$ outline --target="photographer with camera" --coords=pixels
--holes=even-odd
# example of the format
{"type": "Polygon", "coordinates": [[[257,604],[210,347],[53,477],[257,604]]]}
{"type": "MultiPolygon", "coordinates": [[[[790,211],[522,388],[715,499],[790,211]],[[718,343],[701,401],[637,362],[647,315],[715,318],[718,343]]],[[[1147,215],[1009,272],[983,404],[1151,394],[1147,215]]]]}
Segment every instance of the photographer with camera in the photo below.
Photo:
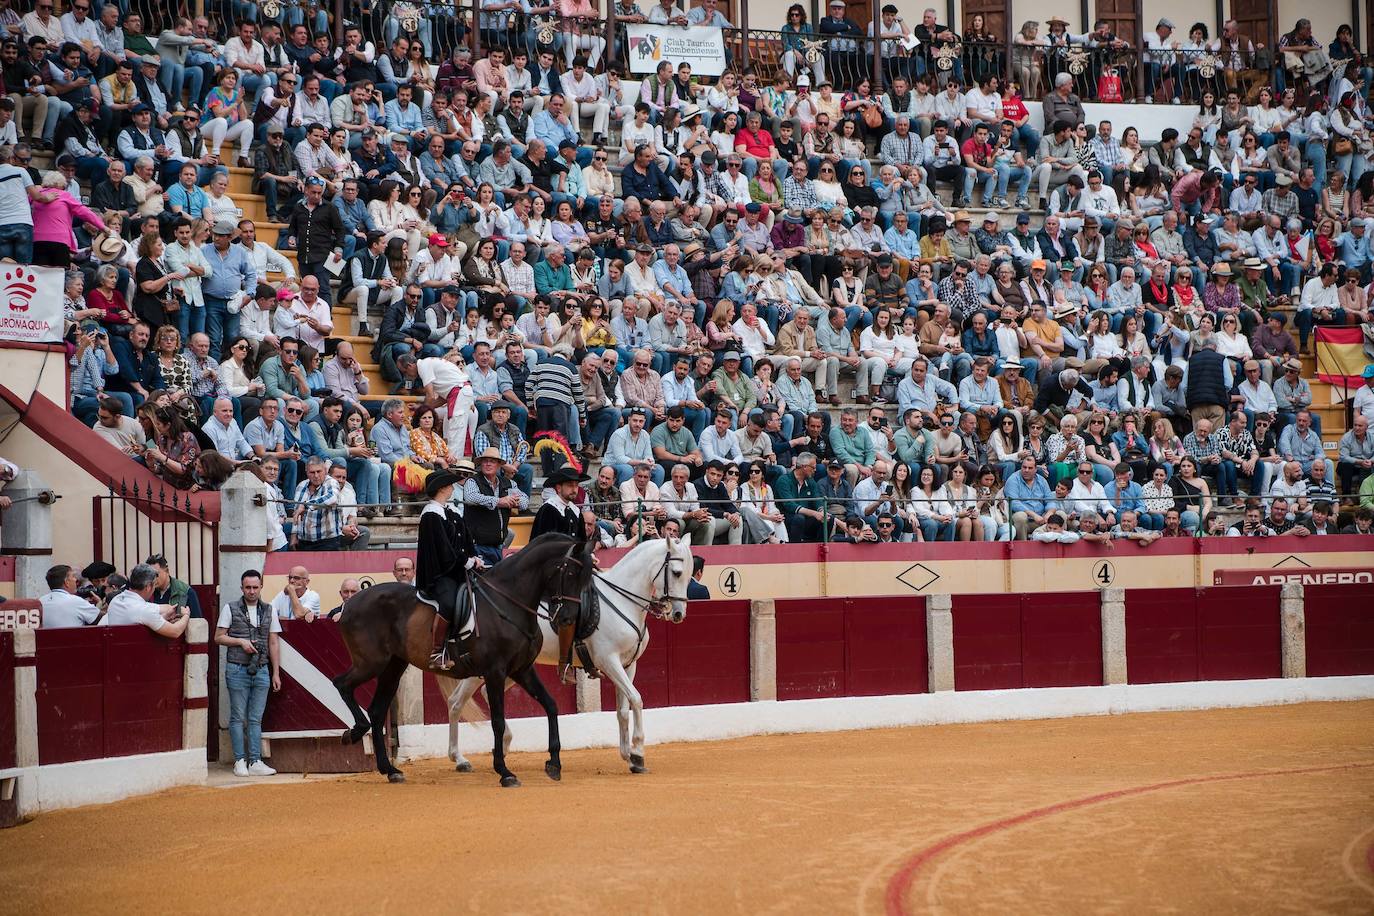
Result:
{"type": "Polygon", "coordinates": [[[234,776],[273,776],[276,772],[261,760],[261,723],[269,690],[276,692],[281,690],[279,647],[280,622],[269,606],[260,601],[262,574],[256,570],[246,570],[241,577],[241,597],[223,606],[218,617],[214,641],[227,649],[225,678],[230,700],[229,731],[235,761],[234,776]]]}

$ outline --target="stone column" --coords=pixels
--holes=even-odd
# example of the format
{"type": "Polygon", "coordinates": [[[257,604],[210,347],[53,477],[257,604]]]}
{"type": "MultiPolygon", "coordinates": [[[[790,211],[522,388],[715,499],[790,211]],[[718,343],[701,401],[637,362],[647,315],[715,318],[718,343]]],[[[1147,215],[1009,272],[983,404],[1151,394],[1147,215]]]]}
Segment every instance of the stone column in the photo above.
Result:
{"type": "Polygon", "coordinates": [[[400,679],[394,704],[394,722],[396,726],[424,724],[424,702],[423,693],[425,672],[415,666],[408,666],[400,679]]]}
{"type": "Polygon", "coordinates": [[[3,491],[14,503],[3,515],[3,543],[0,553],[15,556],[15,598],[36,598],[49,592],[44,575],[53,564],[52,504],[55,498],[51,489],[36,471],[24,469],[3,491]]]}
{"type": "Polygon", "coordinates": [[[771,599],[751,600],[750,614],[750,701],[775,701],[777,697],[777,639],[775,605],[771,599]]]}
{"type": "Polygon", "coordinates": [[[36,630],[25,629],[13,631],[14,658],[16,754],[16,765],[19,769],[39,766],[38,725],[36,699],[36,630]]]}
{"type": "Polygon", "coordinates": [[[950,595],[931,595],[926,597],[926,615],[928,670],[928,690],[933,693],[955,690],[952,607],[952,600],[950,595]]]}
{"type": "Polygon", "coordinates": [[[601,687],[602,681],[588,677],[580,667],[576,672],[576,711],[580,713],[587,712],[602,712],[602,694],[601,687]]]}
{"type": "Polygon", "coordinates": [[[205,748],[207,739],[208,727],[208,649],[210,621],[204,618],[190,620],[184,634],[186,653],[184,658],[183,711],[183,749],[205,748]]]}
{"type": "Polygon", "coordinates": [[[1305,639],[1305,597],[1303,584],[1290,582],[1281,586],[1280,598],[1282,677],[1287,678],[1307,677],[1305,639]]]}
{"type": "Polygon", "coordinates": [[[1101,590],[1101,627],[1103,678],[1104,685],[1127,684],[1127,663],[1125,639],[1125,594],[1123,588],[1109,588],[1101,590]]]}
{"type": "MultiPolygon", "coordinates": [[[[271,494],[266,483],[245,471],[238,471],[221,487],[221,517],[219,527],[219,605],[205,613],[208,619],[217,619],[219,607],[241,597],[240,582],[243,572],[252,569],[260,571],[264,568],[268,547],[267,501],[271,494]]],[[[232,762],[228,732],[229,700],[223,677],[225,662],[223,648],[216,646],[212,649],[218,653],[218,683],[206,687],[218,691],[219,759],[223,762],[232,762]]]]}

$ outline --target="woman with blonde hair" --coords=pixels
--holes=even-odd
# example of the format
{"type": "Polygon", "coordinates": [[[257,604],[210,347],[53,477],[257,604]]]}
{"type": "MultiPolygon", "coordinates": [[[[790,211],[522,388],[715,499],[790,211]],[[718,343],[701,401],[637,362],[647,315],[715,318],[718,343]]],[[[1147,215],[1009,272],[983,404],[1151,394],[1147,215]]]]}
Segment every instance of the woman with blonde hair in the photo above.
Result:
{"type": "Polygon", "coordinates": [[[1013,37],[1012,71],[1021,85],[1031,96],[1038,95],[1040,90],[1046,40],[1038,35],[1040,23],[1033,20],[1027,20],[1013,37]]]}

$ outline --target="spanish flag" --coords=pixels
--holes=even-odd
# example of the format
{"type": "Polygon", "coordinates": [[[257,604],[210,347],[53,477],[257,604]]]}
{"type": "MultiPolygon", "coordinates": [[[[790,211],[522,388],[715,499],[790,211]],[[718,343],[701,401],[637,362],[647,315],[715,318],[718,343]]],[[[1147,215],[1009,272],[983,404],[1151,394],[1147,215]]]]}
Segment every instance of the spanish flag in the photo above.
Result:
{"type": "Polygon", "coordinates": [[[1357,326],[1347,327],[1319,327],[1315,329],[1316,338],[1316,373],[1320,380],[1342,388],[1354,389],[1363,385],[1362,374],[1368,362],[1363,349],[1362,330],[1357,326]]]}

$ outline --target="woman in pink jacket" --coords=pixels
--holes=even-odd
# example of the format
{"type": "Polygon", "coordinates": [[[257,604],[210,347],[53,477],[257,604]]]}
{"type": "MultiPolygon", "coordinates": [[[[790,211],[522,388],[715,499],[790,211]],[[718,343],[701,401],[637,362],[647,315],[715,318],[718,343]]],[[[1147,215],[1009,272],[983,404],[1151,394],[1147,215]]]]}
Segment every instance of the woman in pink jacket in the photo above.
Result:
{"type": "Polygon", "coordinates": [[[42,189],[32,203],[34,230],[34,264],[38,266],[67,267],[71,262],[71,255],[77,246],[73,229],[79,220],[93,234],[106,231],[106,227],[100,216],[88,208],[66,190],[67,180],[60,172],[50,172],[43,180],[42,189]]]}

